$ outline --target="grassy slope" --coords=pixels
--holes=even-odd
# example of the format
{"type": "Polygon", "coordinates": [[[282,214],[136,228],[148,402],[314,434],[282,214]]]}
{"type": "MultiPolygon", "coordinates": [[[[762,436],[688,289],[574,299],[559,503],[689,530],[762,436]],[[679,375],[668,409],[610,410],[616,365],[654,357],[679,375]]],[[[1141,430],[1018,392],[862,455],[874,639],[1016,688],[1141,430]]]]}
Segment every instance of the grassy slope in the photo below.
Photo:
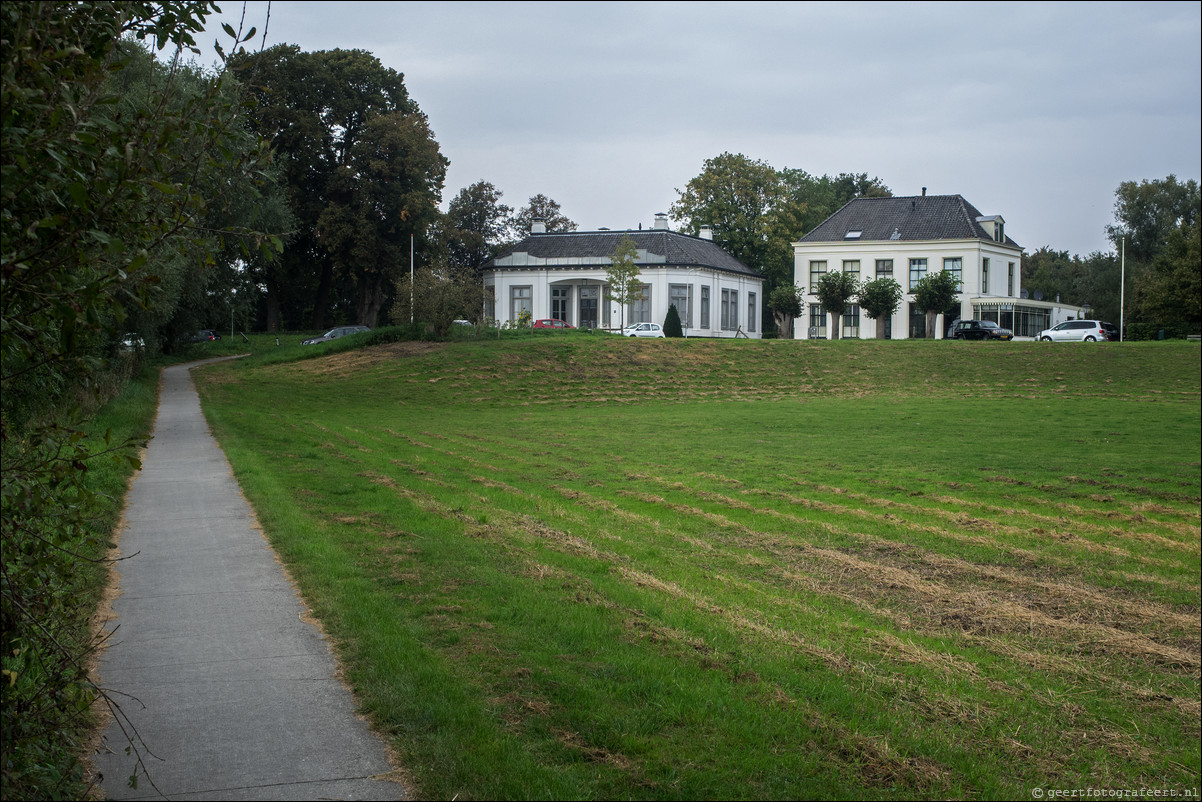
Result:
{"type": "Polygon", "coordinates": [[[559,336],[430,347],[399,345],[291,363],[280,351],[199,376],[206,410],[267,530],[337,642],[364,708],[391,734],[425,795],[467,798],[584,797],[1027,797],[1032,787],[1192,787],[1199,776],[1199,348],[1184,343],[1088,347],[974,343],[633,341],[593,336],[559,336]]]}

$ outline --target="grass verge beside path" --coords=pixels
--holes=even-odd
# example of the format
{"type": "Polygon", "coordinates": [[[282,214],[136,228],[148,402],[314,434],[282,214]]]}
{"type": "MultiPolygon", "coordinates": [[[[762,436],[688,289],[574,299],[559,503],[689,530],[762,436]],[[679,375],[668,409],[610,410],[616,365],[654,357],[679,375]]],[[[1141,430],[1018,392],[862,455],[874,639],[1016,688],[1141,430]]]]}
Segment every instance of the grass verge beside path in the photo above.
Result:
{"type": "Polygon", "coordinates": [[[290,362],[226,364],[197,373],[205,410],[263,524],[338,647],[365,712],[391,737],[425,797],[470,798],[1030,798],[1033,788],[1197,788],[1199,780],[1200,349],[1187,343],[1057,348],[1035,343],[629,341],[618,338],[563,336],[446,345],[398,344],[290,362]]]}

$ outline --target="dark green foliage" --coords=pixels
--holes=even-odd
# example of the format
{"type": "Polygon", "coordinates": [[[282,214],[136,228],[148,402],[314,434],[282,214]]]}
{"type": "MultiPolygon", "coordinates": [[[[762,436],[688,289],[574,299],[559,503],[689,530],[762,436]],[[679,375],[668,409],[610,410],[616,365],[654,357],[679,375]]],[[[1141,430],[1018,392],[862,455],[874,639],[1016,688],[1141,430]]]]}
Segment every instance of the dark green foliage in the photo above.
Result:
{"type": "MultiPolygon", "coordinates": [[[[886,319],[895,312],[904,296],[903,291],[899,283],[890,278],[882,277],[865,282],[861,287],[858,296],[859,305],[867,317],[878,321],[886,319]]],[[[876,327],[878,339],[885,339],[885,326],[880,324],[876,327]]]]}
{"type": "Polygon", "coordinates": [[[411,248],[422,256],[422,264],[430,264],[427,231],[436,220],[447,166],[425,116],[408,94],[401,74],[383,66],[373,54],[360,50],[332,50],[306,54],[293,45],[279,45],[258,53],[233,57],[229,64],[253,95],[255,112],[251,122],[256,132],[270,140],[282,162],[289,207],[296,220],[296,232],[285,248],[281,262],[263,277],[268,296],[268,326],[299,326],[304,315],[313,328],[323,328],[333,310],[344,309],[356,322],[375,327],[379,313],[388,309],[396,280],[408,268],[411,248]]]}
{"type": "Polygon", "coordinates": [[[927,329],[926,334],[927,338],[933,338],[937,315],[950,308],[956,301],[961,286],[953,274],[945,270],[940,270],[923,276],[912,288],[915,299],[915,305],[926,314],[927,329]]]}
{"type": "Polygon", "coordinates": [[[671,304],[665,317],[663,326],[665,337],[672,338],[680,338],[684,336],[680,317],[675,304],[671,304]]]}
{"type": "Polygon", "coordinates": [[[840,322],[844,311],[856,296],[859,291],[859,283],[854,274],[832,271],[822,275],[814,291],[823,307],[831,314],[830,339],[838,339],[841,328],[840,322]]]}
{"type": "Polygon", "coordinates": [[[780,285],[771,291],[768,296],[768,306],[772,311],[777,327],[778,336],[790,340],[794,335],[794,320],[804,314],[804,288],[795,286],[790,283],[780,285]]]}

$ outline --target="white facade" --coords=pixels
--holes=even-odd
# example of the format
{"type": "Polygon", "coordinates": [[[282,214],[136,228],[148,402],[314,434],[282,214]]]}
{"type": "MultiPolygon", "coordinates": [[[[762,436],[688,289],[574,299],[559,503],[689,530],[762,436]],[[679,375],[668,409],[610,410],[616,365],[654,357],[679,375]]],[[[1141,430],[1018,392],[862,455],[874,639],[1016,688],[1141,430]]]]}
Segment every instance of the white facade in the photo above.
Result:
{"type": "Polygon", "coordinates": [[[491,262],[483,275],[487,297],[485,317],[503,324],[516,324],[524,315],[533,320],[555,318],[578,328],[616,329],[639,321],[663,324],[671,305],[677,306],[685,336],[760,338],[763,302],[762,278],[715,245],[709,236],[695,237],[666,230],[666,221],[657,220],[654,230],[548,233],[533,229],[531,236],[491,262]],[[624,306],[610,299],[606,271],[616,246],[625,235],[637,243],[636,263],[643,286],[643,299],[624,306]]]}
{"type": "MultiPolygon", "coordinates": [[[[830,338],[831,314],[822,308],[813,292],[820,274],[831,271],[856,272],[861,282],[883,277],[893,278],[905,292],[897,310],[888,320],[873,320],[862,313],[857,304],[839,318],[839,338],[877,338],[877,326],[884,326],[888,339],[922,338],[926,336],[925,314],[915,307],[912,286],[921,276],[947,269],[957,274],[961,283],[958,307],[937,317],[935,335],[941,339],[954,319],[989,319],[1015,332],[1017,338],[1033,338],[1039,331],[1064,320],[1082,316],[1079,308],[1024,298],[1021,285],[1021,249],[1005,242],[983,238],[886,240],[860,241],[852,230],[843,241],[803,241],[793,243],[795,258],[795,284],[806,289],[806,315],[795,323],[795,339],[830,338]]],[[[1005,240],[1002,218],[996,217],[976,219],[984,230],[1005,240]]]]}
{"type": "Polygon", "coordinates": [[[492,290],[492,309],[486,309],[486,316],[496,321],[514,323],[524,309],[532,319],[558,318],[577,328],[617,329],[634,322],[663,323],[670,305],[676,304],[685,336],[729,337],[744,336],[759,338],[762,309],[762,280],[703,268],[644,267],[639,278],[644,284],[645,301],[623,307],[608,298],[609,288],[604,269],[551,267],[532,269],[495,271],[485,276],[485,287],[492,290]]]}

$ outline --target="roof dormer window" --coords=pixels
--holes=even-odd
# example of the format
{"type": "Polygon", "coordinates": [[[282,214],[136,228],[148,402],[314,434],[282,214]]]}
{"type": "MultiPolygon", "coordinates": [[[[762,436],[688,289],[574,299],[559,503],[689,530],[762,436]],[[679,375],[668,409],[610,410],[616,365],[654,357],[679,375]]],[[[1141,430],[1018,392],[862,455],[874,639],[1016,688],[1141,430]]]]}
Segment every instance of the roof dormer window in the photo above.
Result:
{"type": "Polygon", "coordinates": [[[844,240],[858,240],[862,235],[862,229],[853,229],[849,230],[845,233],[844,240]]]}

